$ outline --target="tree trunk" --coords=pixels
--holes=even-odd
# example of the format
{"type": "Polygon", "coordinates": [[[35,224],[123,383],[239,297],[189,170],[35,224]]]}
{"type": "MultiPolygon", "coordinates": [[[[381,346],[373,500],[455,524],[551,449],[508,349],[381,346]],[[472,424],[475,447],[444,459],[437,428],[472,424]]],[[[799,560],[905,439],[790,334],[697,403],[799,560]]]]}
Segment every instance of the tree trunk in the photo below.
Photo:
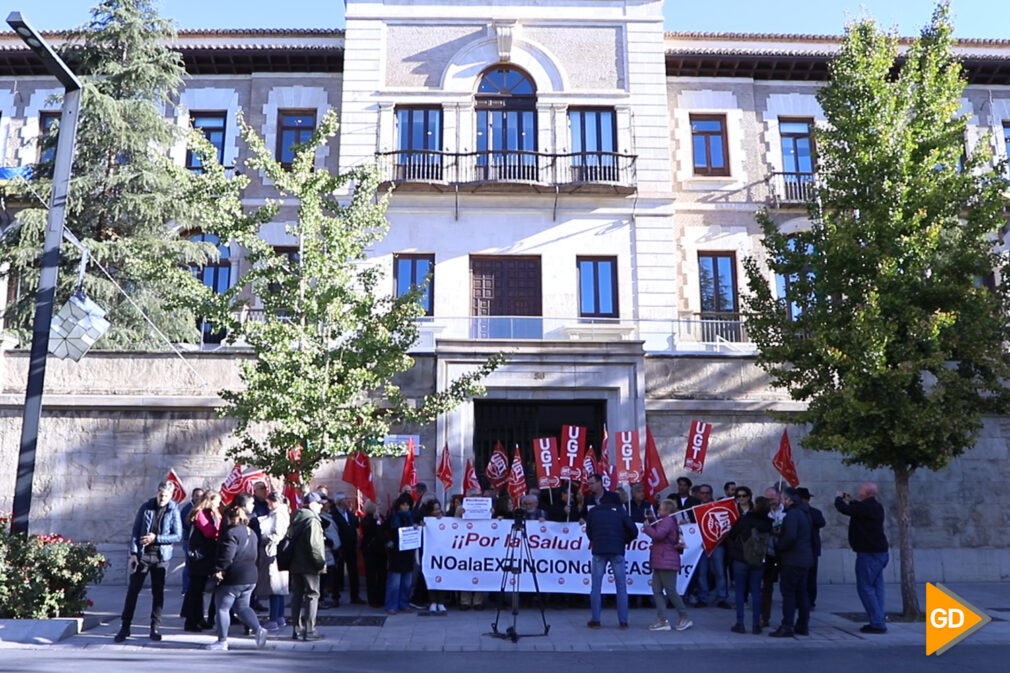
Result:
{"type": "Polygon", "coordinates": [[[902,616],[911,619],[919,617],[921,612],[916,591],[916,586],[913,551],[911,536],[911,510],[909,497],[909,479],[912,471],[903,466],[894,468],[898,510],[898,521],[900,560],[900,583],[902,599],[902,616]]]}

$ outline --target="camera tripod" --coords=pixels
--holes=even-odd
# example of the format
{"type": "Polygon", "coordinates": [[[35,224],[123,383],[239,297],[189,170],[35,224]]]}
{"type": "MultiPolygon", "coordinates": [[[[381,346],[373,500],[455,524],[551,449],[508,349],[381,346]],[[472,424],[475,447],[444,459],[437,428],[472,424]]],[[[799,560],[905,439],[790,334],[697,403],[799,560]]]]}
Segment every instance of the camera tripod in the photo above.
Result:
{"type": "Polygon", "coordinates": [[[506,541],[506,553],[503,566],[499,597],[499,603],[495,621],[492,625],[490,636],[510,640],[514,643],[522,636],[547,636],[551,627],[546,620],[544,603],[526,529],[526,522],[522,517],[522,513],[517,513],[506,541]],[[544,633],[521,634],[516,630],[520,604],[520,586],[524,564],[532,576],[534,591],[534,601],[539,610],[544,633]],[[498,629],[503,610],[506,610],[506,592],[510,593],[508,604],[511,608],[512,624],[503,632],[498,629]]]}

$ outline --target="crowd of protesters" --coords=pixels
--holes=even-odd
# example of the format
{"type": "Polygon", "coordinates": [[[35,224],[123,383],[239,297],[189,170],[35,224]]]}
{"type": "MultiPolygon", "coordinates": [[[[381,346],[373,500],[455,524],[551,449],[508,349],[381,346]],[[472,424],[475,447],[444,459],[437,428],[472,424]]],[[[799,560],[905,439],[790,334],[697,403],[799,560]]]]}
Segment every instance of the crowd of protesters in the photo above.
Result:
{"type": "MultiPolygon", "coordinates": [[[[205,647],[227,651],[229,625],[236,618],[262,648],[268,635],[289,627],[294,640],[313,641],[324,637],[316,628],[318,610],[338,607],[346,589],[348,603],[380,608],[390,616],[415,612],[428,616],[445,615],[451,606],[461,611],[481,610],[497,597],[480,592],[439,591],[428,588],[419,567],[420,550],[399,548],[399,529],[422,526],[425,518],[464,517],[464,494],[451,495],[446,507],[422,483],[404,488],[384,513],[370,501],[359,514],[344,493],[331,494],[324,485],[303,489],[300,507],[291,515],[286,497],[258,482],[253,495],[240,494],[225,506],[218,491],[194,489],[191,502],[181,509],[172,501],[173,485],[164,481],[137,513],[131,537],[128,589],[116,643],[129,638],[137,599],[147,577],[151,577],[152,603],[150,638],[159,641],[166,572],[175,543],[182,542],[185,559],[182,612],[185,632],[215,631],[216,639],[205,647]],[[291,547],[284,567],[277,562],[282,547],[291,547]],[[365,598],[361,597],[360,576],[364,576],[365,598]]],[[[583,523],[592,548],[589,628],[601,628],[601,589],[604,574],[612,573],[619,591],[615,598],[620,628],[628,628],[629,600],[624,579],[624,547],[638,535],[636,523],[651,541],[652,597],[638,597],[637,606],[656,611],[650,631],[686,630],[694,625],[687,610],[715,607],[736,611],[731,631],[758,634],[771,625],[776,583],[779,587],[782,621],[769,635],[778,638],[810,635],[810,612],[816,605],[818,560],[824,515],[810,504],[812,494],[805,488],[767,488],[757,498],[750,487],[726,481],[720,497],[733,499],[739,516],[727,535],[710,554],[702,553],[686,593],[678,593],[677,580],[685,547],[679,525],[691,520],[693,508],[717,499],[713,487],[680,477],[675,490],[650,502],[640,484],[610,492],[597,474],[582,486],[530,490],[519,499],[487,489],[465,494],[491,498],[493,517],[583,523]],[[677,609],[677,621],[668,621],[669,608],[677,609]]],[[[850,542],[857,553],[857,588],[870,620],[864,633],[884,633],[882,569],[887,564],[887,542],[883,532],[883,510],[875,499],[875,484],[860,485],[858,500],[840,492],[834,506],[850,519],[850,542]]]]}

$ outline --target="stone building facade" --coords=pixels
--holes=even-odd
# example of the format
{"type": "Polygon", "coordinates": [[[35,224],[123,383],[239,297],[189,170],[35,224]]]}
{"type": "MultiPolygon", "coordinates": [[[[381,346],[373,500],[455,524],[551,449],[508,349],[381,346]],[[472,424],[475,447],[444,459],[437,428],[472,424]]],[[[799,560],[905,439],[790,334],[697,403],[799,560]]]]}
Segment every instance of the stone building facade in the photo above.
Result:
{"type": "MultiPolygon", "coordinates": [[[[277,151],[334,106],[341,114],[340,136],[319,159],[319,167],[336,170],[374,163],[393,191],[388,212],[391,233],[370,251],[370,262],[387,269],[391,293],[433,273],[414,369],[403,380],[409,391],[432,392],[492,352],[506,351],[510,362],[487,380],[488,394],[420,429],[419,473],[432,484],[436,449],[448,445],[457,476],[469,457],[481,468],[494,442],[519,443],[528,454],[532,437],[558,433],[561,424],[584,424],[598,447],[604,430],[653,429],[670,480],[681,474],[689,422],[697,418],[714,424],[706,471],[695,481],[747,483],[758,491],[778,479],[770,460],[784,427],[766,414],[798,408],[757,370],[739,304],[745,257],[762,255],[754,212],[765,207],[785,227],[807,227],[801,200],[814,174],[809,130],[825,121],[814,96],[838,37],[664,33],[660,0],[576,0],[564,3],[506,0],[492,5],[474,0],[348,0],[345,31],[184,31],[176,43],[190,74],[178,103],[165,111],[175,122],[217,129],[223,165],[240,165],[244,150],[235,125],[239,110],[277,151]]],[[[217,417],[218,391],[238,385],[236,364],[249,355],[209,343],[181,360],[173,354],[95,352],[79,363],[50,362],[33,511],[33,525],[117,545],[123,540],[134,506],[171,467],[189,484],[213,485],[226,474],[230,423],[217,417]]],[[[913,478],[915,541],[920,576],[937,581],[1010,577],[1006,511],[962,494],[996,492],[1009,474],[1007,419],[988,418],[977,446],[942,472],[913,478]]],[[[10,35],[0,37],[0,164],[16,169],[37,160],[35,142],[56,91],[10,35]]],[[[972,115],[968,144],[990,141],[997,156],[1005,156],[1010,125],[1010,42],[963,41],[957,46],[970,75],[963,109],[972,115]]],[[[885,503],[895,506],[890,475],[842,466],[838,456],[803,451],[802,428],[790,427],[799,473],[829,517],[821,575],[827,581],[852,581],[843,518],[828,511],[834,492],[869,477],[880,482],[885,503]]],[[[0,508],[12,494],[27,353],[8,342],[0,358],[0,508]]],[[[374,461],[381,500],[398,485],[400,460],[374,461]]],[[[295,214],[290,203],[262,233],[275,246],[293,246],[283,227],[295,214]]],[[[262,204],[272,187],[253,174],[247,204],[262,204]]],[[[231,246],[223,272],[234,280],[244,264],[241,249],[231,246]]],[[[338,488],[342,462],[316,476],[338,488]]],[[[184,147],[172,155],[185,163],[184,147]]]]}

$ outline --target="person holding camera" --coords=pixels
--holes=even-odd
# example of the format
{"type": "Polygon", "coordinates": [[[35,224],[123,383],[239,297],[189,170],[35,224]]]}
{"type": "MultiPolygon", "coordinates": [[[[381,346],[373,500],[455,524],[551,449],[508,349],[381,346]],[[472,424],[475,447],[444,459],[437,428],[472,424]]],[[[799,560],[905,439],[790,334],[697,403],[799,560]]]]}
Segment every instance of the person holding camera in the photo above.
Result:
{"type": "Polygon", "coordinates": [[[842,514],[850,517],[848,532],[849,545],[856,553],[855,569],[857,590],[870,622],[859,629],[862,633],[880,634],[887,633],[885,611],[885,593],[883,572],[889,560],[887,539],[884,530],[884,509],[876,499],[877,487],[875,483],[865,482],[859,486],[857,500],[847,493],[838,492],[835,501],[835,507],[842,514]]]}

